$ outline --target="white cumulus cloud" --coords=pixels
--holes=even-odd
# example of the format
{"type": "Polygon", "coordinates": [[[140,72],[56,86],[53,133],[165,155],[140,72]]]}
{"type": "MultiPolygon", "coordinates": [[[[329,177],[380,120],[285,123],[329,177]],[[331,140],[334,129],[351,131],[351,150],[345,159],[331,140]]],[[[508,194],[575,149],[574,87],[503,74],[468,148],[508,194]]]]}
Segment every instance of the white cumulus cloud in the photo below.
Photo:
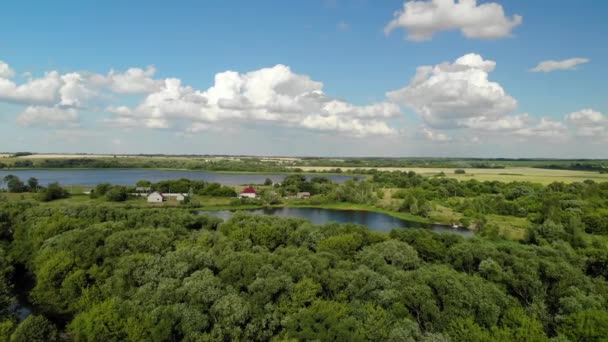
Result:
{"type": "Polygon", "coordinates": [[[433,66],[423,66],[418,68],[415,76],[406,87],[387,93],[388,98],[396,102],[410,107],[424,119],[427,124],[437,127],[447,127],[462,126],[464,122],[473,118],[480,118],[486,121],[496,120],[515,110],[517,106],[517,101],[505,92],[501,85],[488,79],[489,73],[493,71],[496,65],[494,61],[484,59],[478,54],[467,54],[457,59],[452,63],[444,63],[433,66]]]}
{"type": "Polygon", "coordinates": [[[139,68],[130,68],[122,73],[111,70],[106,77],[106,82],[108,82],[110,88],[114,93],[123,94],[141,94],[150,93],[159,90],[162,85],[162,81],[153,79],[156,72],[156,68],[150,65],[146,70],[139,68]]]}
{"type": "Polygon", "coordinates": [[[4,78],[9,79],[7,78],[12,78],[15,74],[14,70],[12,70],[8,64],[0,60],[0,78],[4,78]]]}
{"type": "Polygon", "coordinates": [[[554,138],[563,138],[567,137],[568,133],[568,128],[564,123],[547,118],[542,117],[536,124],[529,125],[529,126],[515,131],[515,134],[526,137],[554,138]]]}
{"type": "Polygon", "coordinates": [[[78,119],[78,114],[76,110],[72,108],[49,107],[41,106],[28,106],[23,112],[18,115],[17,120],[17,124],[24,126],[73,126],[77,125],[78,119]]]}
{"type": "Polygon", "coordinates": [[[490,39],[496,39],[510,36],[513,29],[522,23],[523,18],[517,14],[511,17],[505,15],[503,8],[500,4],[493,2],[478,4],[476,0],[432,0],[428,1],[408,1],[403,4],[403,9],[395,12],[394,19],[385,26],[386,35],[398,28],[406,29],[408,39],[416,41],[430,40],[436,32],[455,30],[460,30],[467,38],[490,39]]]}
{"type": "Polygon", "coordinates": [[[108,110],[116,116],[104,122],[116,125],[133,126],[137,120],[141,126],[165,128],[184,120],[190,123],[190,127],[185,130],[190,133],[195,133],[207,128],[209,124],[222,121],[245,122],[270,122],[292,127],[299,127],[313,130],[341,132],[355,136],[390,134],[395,133],[384,120],[401,114],[399,107],[393,103],[385,102],[359,106],[325,95],[323,91],[323,83],[312,80],[309,76],[295,73],[287,66],[279,64],[274,66],[245,73],[227,71],[216,74],[213,85],[205,90],[198,90],[188,86],[182,86],[180,79],[166,79],[159,90],[146,96],[140,104],[132,108],[124,107],[112,107],[108,110]]]}
{"type": "Polygon", "coordinates": [[[31,78],[26,82],[19,85],[7,78],[0,78],[0,101],[5,102],[32,104],[52,104],[56,102],[58,98],[58,92],[62,84],[62,81],[59,73],[55,71],[45,73],[44,77],[38,78],[31,78]]]}
{"type": "Polygon", "coordinates": [[[566,115],[566,121],[574,126],[577,135],[585,137],[608,137],[608,117],[600,112],[590,109],[582,109],[582,110],[570,113],[566,115]]]}
{"type": "Polygon", "coordinates": [[[447,142],[452,140],[452,138],[445,134],[440,132],[434,131],[430,129],[426,128],[422,128],[422,136],[427,140],[435,142],[447,142]]]}
{"type": "Polygon", "coordinates": [[[591,60],[587,58],[569,58],[571,59],[561,60],[562,61],[551,60],[543,61],[529,71],[536,72],[545,72],[545,73],[554,71],[559,70],[574,70],[578,65],[590,62],[591,60]]]}

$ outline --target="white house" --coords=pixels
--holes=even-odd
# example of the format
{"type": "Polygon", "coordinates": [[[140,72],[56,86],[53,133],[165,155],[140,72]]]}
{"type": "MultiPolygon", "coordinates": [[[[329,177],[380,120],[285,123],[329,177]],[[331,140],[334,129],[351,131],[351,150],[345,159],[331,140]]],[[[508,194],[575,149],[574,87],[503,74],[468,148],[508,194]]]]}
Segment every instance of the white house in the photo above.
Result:
{"type": "Polygon", "coordinates": [[[252,187],[247,187],[240,193],[239,197],[244,198],[255,198],[257,197],[257,193],[255,189],[252,187]]]}
{"type": "Polygon", "coordinates": [[[186,193],[163,193],[162,195],[166,198],[173,198],[177,201],[184,201],[186,196],[187,197],[190,196],[186,193]]]}
{"type": "Polygon", "coordinates": [[[162,203],[165,199],[164,195],[162,193],[158,192],[153,192],[147,196],[147,202],[150,203],[162,203]]]}
{"type": "Polygon", "coordinates": [[[306,198],[310,198],[311,196],[310,192],[298,192],[296,196],[297,198],[302,199],[306,198]]]}

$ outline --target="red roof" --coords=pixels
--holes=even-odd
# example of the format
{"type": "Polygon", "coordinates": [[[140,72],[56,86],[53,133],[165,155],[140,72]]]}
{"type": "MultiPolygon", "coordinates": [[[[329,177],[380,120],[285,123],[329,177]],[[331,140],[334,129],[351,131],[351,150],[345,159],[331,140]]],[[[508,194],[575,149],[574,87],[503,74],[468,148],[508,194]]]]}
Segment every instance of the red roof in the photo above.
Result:
{"type": "Polygon", "coordinates": [[[241,193],[249,193],[256,194],[256,190],[255,189],[251,187],[248,187],[244,189],[241,193]]]}

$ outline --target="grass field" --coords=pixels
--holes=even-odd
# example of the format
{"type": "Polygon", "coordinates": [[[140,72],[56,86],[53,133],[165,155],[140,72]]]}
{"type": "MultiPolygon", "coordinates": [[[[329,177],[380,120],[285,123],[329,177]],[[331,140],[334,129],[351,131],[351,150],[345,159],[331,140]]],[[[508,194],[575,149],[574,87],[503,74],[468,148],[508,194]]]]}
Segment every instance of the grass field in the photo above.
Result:
{"type": "MultiPolygon", "coordinates": [[[[543,169],[527,167],[508,167],[503,169],[492,169],[470,168],[465,169],[466,174],[454,174],[455,168],[375,168],[381,171],[413,171],[419,174],[429,176],[437,175],[442,172],[448,177],[463,180],[475,179],[481,181],[500,181],[504,182],[521,181],[526,181],[544,184],[548,184],[554,182],[563,182],[567,183],[576,182],[580,182],[589,179],[599,182],[608,181],[608,174],[601,174],[597,172],[543,169]]],[[[299,167],[305,171],[309,171],[316,170],[320,171],[334,169],[334,167],[313,167],[299,167]]],[[[356,173],[358,168],[341,168],[344,172],[356,173]]]]}

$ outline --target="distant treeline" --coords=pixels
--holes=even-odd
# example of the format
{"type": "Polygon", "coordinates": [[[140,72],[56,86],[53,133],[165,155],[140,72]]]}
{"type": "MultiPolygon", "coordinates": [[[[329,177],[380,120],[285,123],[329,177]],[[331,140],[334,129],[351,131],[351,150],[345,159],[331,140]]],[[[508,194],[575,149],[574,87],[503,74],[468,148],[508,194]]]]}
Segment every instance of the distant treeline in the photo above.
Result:
{"type": "Polygon", "coordinates": [[[282,172],[295,171],[284,166],[271,162],[263,162],[257,159],[231,160],[213,160],[182,158],[165,159],[163,158],[64,158],[59,159],[51,158],[50,159],[28,160],[29,159],[16,160],[12,165],[8,164],[3,165],[7,168],[80,168],[101,169],[120,168],[161,168],[174,169],[197,170],[223,171],[272,172],[282,172]]]}
{"type": "Polygon", "coordinates": [[[586,171],[596,171],[602,173],[608,173],[608,167],[601,164],[577,163],[573,163],[571,164],[562,165],[560,164],[552,164],[535,166],[536,168],[549,169],[565,170],[586,171]]]}
{"type": "MultiPolygon", "coordinates": [[[[210,157],[190,156],[178,156],[162,158],[158,156],[126,158],[112,157],[108,156],[95,158],[80,157],[66,158],[48,158],[32,159],[22,158],[15,160],[8,159],[0,163],[0,168],[121,168],[162,168],[196,170],[223,171],[274,172],[294,172],[294,168],[311,166],[341,168],[375,168],[386,167],[451,168],[464,169],[468,168],[501,169],[508,167],[530,167],[552,169],[596,171],[608,170],[608,161],[598,160],[507,159],[490,159],[430,158],[348,158],[344,159],[324,158],[314,158],[310,157],[292,160],[273,160],[261,158],[243,157],[232,157],[224,159],[219,156],[210,157]]],[[[28,153],[19,154],[27,157],[28,153]]]]}

